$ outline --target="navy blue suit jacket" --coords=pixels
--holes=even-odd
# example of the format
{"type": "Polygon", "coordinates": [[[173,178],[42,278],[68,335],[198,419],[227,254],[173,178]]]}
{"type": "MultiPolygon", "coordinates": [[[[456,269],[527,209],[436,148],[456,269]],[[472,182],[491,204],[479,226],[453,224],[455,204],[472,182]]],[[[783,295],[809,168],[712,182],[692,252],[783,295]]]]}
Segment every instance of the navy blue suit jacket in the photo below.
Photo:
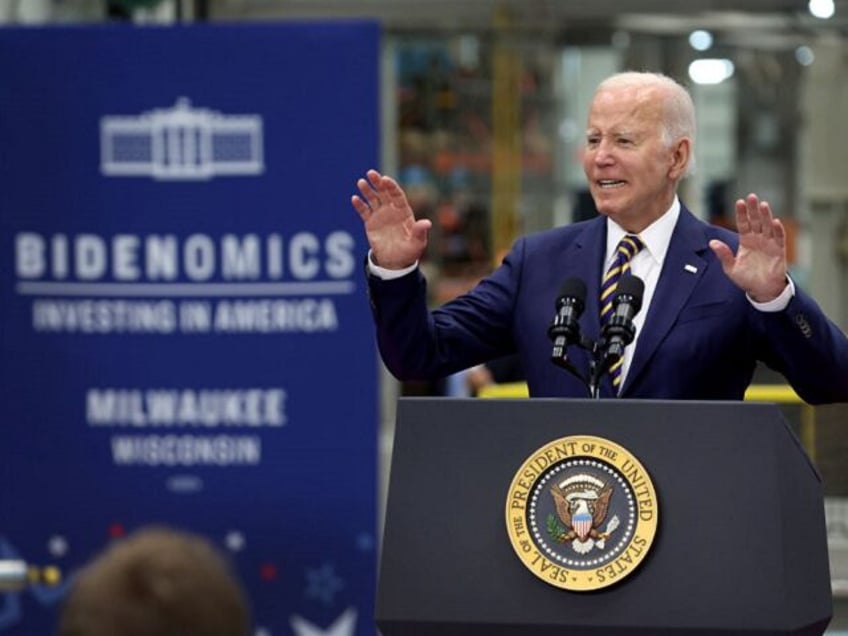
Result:
{"type": "MultiPolygon", "coordinates": [[[[657,285],[620,397],[664,399],[742,399],[759,360],[783,374],[802,398],[811,403],[848,401],[848,337],[822,313],[813,299],[799,289],[784,312],[759,313],[725,274],[707,242],[716,237],[736,249],[739,237],[733,232],[703,223],[682,207],[657,285]]],[[[586,306],[580,320],[582,333],[594,340],[600,333],[598,293],[606,245],[606,218],[599,218],[523,237],[517,241],[498,269],[466,294],[431,312],[427,306],[426,282],[419,271],[395,280],[381,280],[369,275],[369,292],[381,355],[389,370],[401,380],[428,379],[443,376],[508,353],[519,352],[531,396],[588,397],[584,384],[550,361],[552,346],[546,332],[556,312],[555,303],[562,281],[573,276],[584,281],[588,289],[586,306]]],[[[585,372],[589,364],[589,353],[573,345],[568,355],[577,368],[585,372]]],[[[601,396],[613,395],[608,381],[601,386],[601,396]]]]}

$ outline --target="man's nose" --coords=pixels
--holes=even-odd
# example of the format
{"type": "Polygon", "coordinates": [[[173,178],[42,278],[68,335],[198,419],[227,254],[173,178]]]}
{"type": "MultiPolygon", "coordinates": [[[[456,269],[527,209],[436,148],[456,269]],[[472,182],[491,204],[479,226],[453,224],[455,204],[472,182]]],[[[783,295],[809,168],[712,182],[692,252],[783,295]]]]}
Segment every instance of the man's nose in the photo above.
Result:
{"type": "Polygon", "coordinates": [[[604,165],[614,161],[613,148],[610,142],[606,140],[600,140],[594,150],[594,162],[599,165],[604,165]]]}

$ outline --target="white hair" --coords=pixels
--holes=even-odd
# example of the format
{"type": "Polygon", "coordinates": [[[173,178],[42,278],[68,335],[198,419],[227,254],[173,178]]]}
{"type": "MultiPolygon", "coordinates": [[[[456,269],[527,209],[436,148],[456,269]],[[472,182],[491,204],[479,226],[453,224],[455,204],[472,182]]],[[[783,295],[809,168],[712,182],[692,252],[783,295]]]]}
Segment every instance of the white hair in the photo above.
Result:
{"type": "Polygon", "coordinates": [[[669,147],[682,138],[689,138],[691,150],[686,174],[690,174],[694,168],[694,148],[696,129],[695,109],[693,101],[687,89],[670,77],[660,73],[628,71],[610,76],[598,85],[596,92],[608,89],[630,87],[647,90],[660,89],[663,94],[662,140],[669,147]]]}

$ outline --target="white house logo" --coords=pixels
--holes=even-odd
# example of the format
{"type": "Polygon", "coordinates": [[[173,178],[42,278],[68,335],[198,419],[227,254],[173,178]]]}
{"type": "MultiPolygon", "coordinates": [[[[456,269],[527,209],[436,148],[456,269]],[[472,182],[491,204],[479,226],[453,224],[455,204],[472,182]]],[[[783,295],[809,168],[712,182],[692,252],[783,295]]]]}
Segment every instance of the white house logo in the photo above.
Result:
{"type": "Polygon", "coordinates": [[[170,109],[155,109],[136,116],[120,116],[108,115],[101,118],[101,171],[103,175],[113,177],[147,176],[159,180],[181,180],[186,181],[207,180],[217,176],[245,176],[262,174],[264,170],[263,147],[263,125],[261,116],[254,114],[227,115],[204,108],[193,108],[188,98],[182,97],[170,109]]]}

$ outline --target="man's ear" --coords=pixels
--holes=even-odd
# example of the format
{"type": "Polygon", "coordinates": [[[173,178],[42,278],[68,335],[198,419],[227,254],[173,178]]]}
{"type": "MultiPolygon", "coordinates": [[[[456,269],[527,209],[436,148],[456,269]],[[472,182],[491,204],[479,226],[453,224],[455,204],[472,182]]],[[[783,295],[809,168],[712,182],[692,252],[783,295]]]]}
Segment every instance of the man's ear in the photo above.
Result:
{"type": "Polygon", "coordinates": [[[676,181],[684,176],[686,169],[689,164],[691,157],[691,139],[684,137],[675,142],[672,148],[671,155],[671,162],[669,168],[669,176],[672,180],[676,181]]]}

